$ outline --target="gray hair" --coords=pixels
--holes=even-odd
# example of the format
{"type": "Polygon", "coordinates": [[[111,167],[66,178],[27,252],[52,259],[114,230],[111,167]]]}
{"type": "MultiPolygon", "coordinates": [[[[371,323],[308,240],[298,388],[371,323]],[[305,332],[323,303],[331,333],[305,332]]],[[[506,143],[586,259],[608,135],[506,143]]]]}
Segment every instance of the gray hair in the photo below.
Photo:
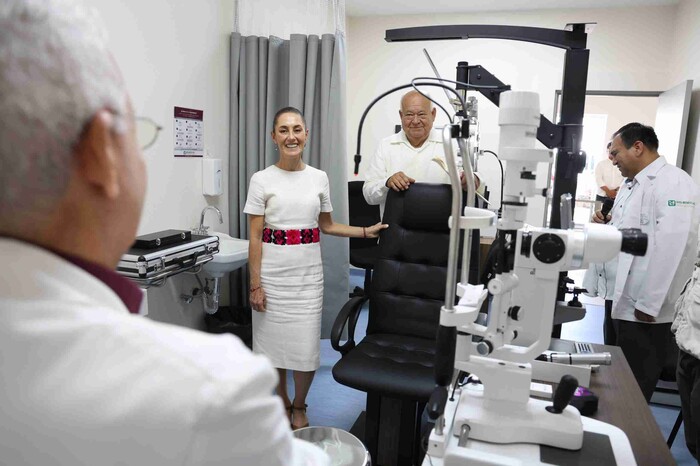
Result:
{"type": "MultiPolygon", "coordinates": [[[[0,5],[0,142],[0,229],[12,229],[13,220],[8,216],[42,214],[51,211],[67,188],[74,162],[73,154],[87,124],[99,109],[107,108],[119,116],[126,113],[126,93],[122,79],[107,47],[106,31],[97,13],[74,0],[1,0],[0,5]]],[[[118,126],[124,127],[122,118],[117,118],[118,126]]]]}

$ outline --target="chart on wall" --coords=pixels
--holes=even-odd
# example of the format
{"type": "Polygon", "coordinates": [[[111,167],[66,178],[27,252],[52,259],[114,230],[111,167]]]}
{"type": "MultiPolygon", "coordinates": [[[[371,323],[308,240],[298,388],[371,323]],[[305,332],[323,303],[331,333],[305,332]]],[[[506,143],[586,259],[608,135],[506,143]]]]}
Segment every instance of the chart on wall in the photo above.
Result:
{"type": "Polygon", "coordinates": [[[203,139],[203,110],[199,110],[180,107],[174,107],[174,157],[202,157],[204,152],[203,139]]]}

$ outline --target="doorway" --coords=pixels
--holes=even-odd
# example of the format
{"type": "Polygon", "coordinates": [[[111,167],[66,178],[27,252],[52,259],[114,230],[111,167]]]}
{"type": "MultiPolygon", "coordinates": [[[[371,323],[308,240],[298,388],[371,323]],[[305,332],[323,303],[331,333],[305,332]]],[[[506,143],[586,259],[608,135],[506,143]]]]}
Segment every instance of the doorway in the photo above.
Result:
{"type": "MultiPolygon", "coordinates": [[[[588,223],[595,209],[595,194],[598,189],[594,172],[596,163],[607,156],[606,147],[611,135],[618,129],[629,122],[637,122],[654,127],[659,140],[659,153],[666,158],[667,163],[682,167],[683,153],[692,88],[692,80],[687,80],[666,91],[619,91],[591,90],[586,92],[581,150],[587,154],[587,161],[584,170],[578,177],[574,214],[574,223],[588,223]]],[[[552,180],[550,175],[543,215],[543,224],[548,225],[552,204],[558,208],[559,202],[552,202],[551,195],[552,180]]],[[[552,122],[557,122],[560,110],[561,90],[556,90],[552,122]]]]}

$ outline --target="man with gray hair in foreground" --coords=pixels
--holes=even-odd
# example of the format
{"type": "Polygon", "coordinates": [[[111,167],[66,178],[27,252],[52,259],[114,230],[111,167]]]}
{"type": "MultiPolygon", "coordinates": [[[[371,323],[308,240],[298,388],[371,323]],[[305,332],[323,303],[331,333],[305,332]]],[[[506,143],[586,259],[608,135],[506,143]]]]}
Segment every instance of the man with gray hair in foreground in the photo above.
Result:
{"type": "Polygon", "coordinates": [[[136,140],[132,108],[120,74],[106,46],[104,29],[93,11],[70,0],[3,0],[0,4],[0,206],[0,254],[5,264],[0,275],[0,395],[0,462],[10,464],[328,464],[327,456],[313,445],[294,439],[280,399],[272,394],[277,383],[276,372],[264,357],[253,355],[236,337],[211,335],[155,322],[136,315],[142,296],[139,289],[113,271],[123,253],[133,242],[142,209],[146,184],[145,165],[136,140]]]}

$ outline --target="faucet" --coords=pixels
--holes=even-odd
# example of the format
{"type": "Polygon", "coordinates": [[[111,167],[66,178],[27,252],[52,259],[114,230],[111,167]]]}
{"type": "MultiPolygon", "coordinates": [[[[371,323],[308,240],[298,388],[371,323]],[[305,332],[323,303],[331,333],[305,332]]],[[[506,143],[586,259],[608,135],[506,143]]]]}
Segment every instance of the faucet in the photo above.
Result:
{"type": "Polygon", "coordinates": [[[221,225],[223,223],[223,219],[221,211],[217,207],[208,205],[202,210],[200,218],[200,222],[199,227],[192,231],[194,234],[203,235],[208,235],[207,231],[209,227],[204,225],[205,215],[208,209],[212,209],[218,214],[218,218],[221,225]]]}

